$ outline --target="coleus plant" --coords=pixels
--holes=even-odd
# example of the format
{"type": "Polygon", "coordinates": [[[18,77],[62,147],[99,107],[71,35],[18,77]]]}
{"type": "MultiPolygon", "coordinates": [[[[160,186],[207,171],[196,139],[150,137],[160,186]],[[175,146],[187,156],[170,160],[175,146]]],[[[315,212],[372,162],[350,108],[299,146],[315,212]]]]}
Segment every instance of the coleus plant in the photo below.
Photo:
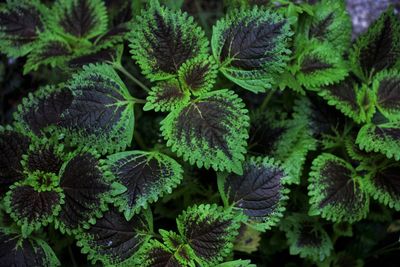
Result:
{"type": "MultiPolygon", "coordinates": [[[[74,240],[92,263],[100,262],[106,266],[254,266],[250,261],[239,259],[233,252],[243,236],[266,231],[277,225],[286,234],[289,252],[325,266],[335,264],[348,254],[333,250],[337,237],[352,235],[351,224],[367,217],[371,200],[400,211],[400,175],[399,54],[400,22],[391,7],[351,46],[351,23],[343,1],[323,0],[315,4],[297,3],[282,0],[277,3],[255,3],[251,1],[227,1],[228,12],[213,25],[210,39],[190,14],[152,0],[144,6],[139,0],[116,7],[99,0],[68,0],[47,4],[36,1],[8,1],[0,10],[0,48],[10,57],[27,57],[23,73],[34,75],[39,68],[50,67],[52,72],[63,73],[62,79],[39,88],[22,100],[14,114],[14,122],[0,129],[0,192],[1,204],[0,223],[0,261],[10,265],[58,266],[60,262],[48,241],[53,239],[48,232],[54,228],[74,240]],[[177,213],[176,222],[154,231],[160,219],[153,215],[166,198],[178,195],[179,189],[188,184],[194,169],[213,175],[220,200],[202,199],[188,203],[177,213]],[[161,138],[151,149],[144,145],[138,131],[143,126],[137,122],[142,111],[149,114],[162,112],[159,131],[161,138]],[[291,210],[298,196],[296,188],[308,187],[308,199],[300,210],[291,210]],[[123,65],[123,60],[136,63],[143,77],[135,78],[123,65]],[[334,236],[324,226],[322,219],[332,221],[334,236]],[[123,54],[124,45],[128,45],[131,58],[123,54]],[[253,103],[255,97],[263,99],[261,103],[253,103]],[[289,195],[291,185],[296,194],[289,195]]],[[[190,198],[192,188],[184,189],[184,199],[190,198]]]]}

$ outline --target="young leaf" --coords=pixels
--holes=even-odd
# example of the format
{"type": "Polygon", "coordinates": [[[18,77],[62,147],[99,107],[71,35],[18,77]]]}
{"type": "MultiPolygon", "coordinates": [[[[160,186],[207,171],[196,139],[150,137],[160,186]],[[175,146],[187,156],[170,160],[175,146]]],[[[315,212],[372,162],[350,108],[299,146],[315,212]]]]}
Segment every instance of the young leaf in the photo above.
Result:
{"type": "Polygon", "coordinates": [[[309,180],[308,192],[310,199],[310,214],[315,215],[319,214],[324,218],[336,222],[346,221],[350,223],[361,220],[366,217],[369,209],[369,197],[363,190],[351,165],[342,159],[330,154],[322,154],[315,159],[312,164],[312,169],[309,180]]]}
{"type": "Polygon", "coordinates": [[[227,197],[229,202],[236,208],[242,211],[253,223],[258,224],[257,229],[268,230],[277,223],[283,215],[285,208],[285,200],[288,199],[287,194],[289,190],[284,187],[283,183],[288,177],[282,167],[271,158],[260,158],[251,157],[244,162],[243,167],[243,175],[230,174],[225,177],[224,192],[227,197]]]}
{"type": "Polygon", "coordinates": [[[35,231],[53,221],[54,217],[57,216],[60,211],[64,196],[60,188],[55,188],[57,189],[43,191],[30,185],[17,183],[12,186],[6,195],[5,200],[5,207],[7,211],[11,216],[21,227],[23,236],[28,237],[32,231],[35,231]]]}
{"type": "Polygon", "coordinates": [[[368,152],[374,151],[375,152],[379,152],[385,154],[389,158],[393,158],[400,161],[400,122],[391,122],[375,125],[371,123],[364,125],[360,130],[357,136],[356,143],[359,144],[360,148],[368,152]]]}
{"type": "Polygon", "coordinates": [[[225,76],[232,81],[242,87],[255,93],[262,92],[271,87],[274,82],[274,76],[282,72],[286,64],[290,50],[288,50],[288,39],[291,34],[289,24],[280,15],[261,8],[254,7],[250,10],[240,9],[234,10],[224,18],[218,21],[213,28],[212,41],[212,50],[215,58],[220,65],[220,69],[225,76]]]}
{"type": "Polygon", "coordinates": [[[190,93],[186,90],[182,90],[178,81],[173,79],[170,80],[159,82],[157,86],[152,87],[147,98],[146,99],[147,101],[142,110],[148,111],[153,109],[156,111],[161,111],[161,112],[174,110],[186,105],[190,100],[190,93]]]}
{"type": "Polygon", "coordinates": [[[241,99],[231,91],[227,90],[220,90],[203,94],[202,96],[179,109],[172,111],[161,123],[162,134],[167,141],[167,145],[172,147],[172,150],[192,165],[196,163],[199,168],[203,166],[206,168],[212,167],[215,171],[232,171],[239,174],[243,173],[241,163],[244,159],[243,155],[246,151],[245,147],[248,136],[247,129],[249,125],[249,119],[247,112],[241,99]]]}
{"type": "Polygon", "coordinates": [[[193,260],[195,257],[189,245],[185,244],[183,237],[176,233],[172,231],[167,231],[160,229],[159,231],[161,235],[165,245],[173,252],[174,252],[174,256],[178,262],[184,266],[195,266],[193,260]]]}
{"type": "Polygon", "coordinates": [[[147,208],[148,204],[155,201],[166,193],[171,193],[173,189],[180,183],[183,177],[183,169],[176,161],[169,157],[158,152],[131,151],[127,151],[108,156],[108,164],[112,173],[115,177],[117,181],[126,187],[127,191],[114,200],[114,204],[124,213],[126,219],[129,220],[143,208],[147,208]]]}
{"type": "Polygon", "coordinates": [[[177,75],[179,68],[188,60],[201,55],[207,54],[208,50],[208,43],[204,33],[198,25],[194,22],[193,17],[189,17],[187,14],[180,11],[173,11],[167,8],[162,7],[155,1],[151,1],[149,9],[143,12],[136,22],[132,30],[129,38],[132,57],[135,59],[140,66],[144,75],[152,80],[163,80],[171,77],[177,75]]]}
{"type": "Polygon", "coordinates": [[[28,151],[31,139],[17,132],[10,127],[4,128],[0,126],[0,198],[2,198],[12,184],[23,179],[24,179],[23,168],[22,163],[21,165],[22,155],[28,151]]]}
{"type": "Polygon", "coordinates": [[[217,74],[217,69],[216,64],[212,58],[207,56],[199,56],[184,63],[180,68],[178,74],[179,80],[185,89],[190,90],[196,97],[206,92],[210,91],[213,87],[216,80],[217,74]]]}
{"type": "Polygon", "coordinates": [[[113,193],[113,187],[102,164],[97,160],[98,156],[93,153],[82,151],[73,157],[64,165],[60,181],[60,186],[65,196],[65,202],[61,207],[61,211],[56,221],[56,227],[63,231],[69,233],[81,226],[86,227],[98,217],[100,217],[101,213],[106,209],[106,203],[111,201],[110,198],[113,193]]]}
{"type": "Polygon", "coordinates": [[[236,261],[232,261],[221,263],[215,266],[216,267],[256,267],[256,265],[255,264],[251,264],[250,260],[234,260],[236,261]]]}
{"type": "Polygon", "coordinates": [[[40,239],[34,238],[24,239],[17,233],[10,229],[0,228],[0,261],[3,266],[39,266],[48,267],[59,266],[61,265],[55,254],[51,248],[47,243],[40,239]]]}
{"type": "Polygon", "coordinates": [[[213,266],[222,261],[224,257],[228,255],[232,251],[234,239],[238,233],[237,231],[240,225],[241,216],[238,214],[234,214],[229,211],[215,205],[204,205],[196,206],[196,205],[189,208],[180,215],[177,219],[177,224],[179,232],[184,238],[187,244],[189,245],[201,266],[213,266]]]}
{"type": "Polygon", "coordinates": [[[393,13],[393,9],[389,8],[386,12],[382,14],[378,20],[371,25],[366,33],[360,36],[356,42],[353,50],[350,55],[350,59],[353,64],[354,71],[361,77],[368,79],[374,73],[393,67],[400,57],[400,23],[398,18],[393,13]]]}
{"type": "Polygon", "coordinates": [[[33,45],[37,39],[40,33],[44,31],[45,27],[43,21],[43,13],[48,10],[37,0],[8,0],[6,4],[0,8],[0,47],[3,53],[5,53],[10,57],[17,57],[26,55],[33,49],[33,45]]]}
{"type": "Polygon", "coordinates": [[[140,254],[140,259],[137,260],[137,265],[144,267],[154,267],[158,266],[173,267],[181,267],[185,266],[179,262],[175,256],[173,251],[158,241],[156,240],[152,240],[144,246],[143,250],[140,254]]]}
{"type": "Polygon", "coordinates": [[[95,224],[91,226],[88,230],[83,230],[77,235],[78,240],[77,244],[82,248],[82,253],[88,253],[88,257],[94,265],[99,260],[106,266],[132,266],[131,262],[133,261],[136,254],[147,241],[151,238],[152,228],[152,217],[149,211],[136,215],[128,222],[125,218],[117,209],[113,207],[104,214],[102,218],[97,220],[95,224]]]}
{"type": "Polygon", "coordinates": [[[400,73],[396,71],[389,72],[387,71],[383,71],[375,76],[373,84],[373,89],[375,93],[377,98],[376,105],[379,111],[388,119],[392,121],[400,120],[400,73]]]}
{"type": "Polygon", "coordinates": [[[103,153],[110,151],[117,151],[130,145],[133,136],[134,120],[134,101],[129,94],[128,90],[111,66],[105,65],[89,65],[76,75],[68,86],[73,94],[73,100],[70,106],[66,109],[62,115],[62,126],[67,129],[67,135],[71,136],[73,143],[83,146],[94,148],[103,153]]]}
{"type": "Polygon", "coordinates": [[[321,261],[329,257],[333,249],[332,241],[326,231],[322,227],[320,223],[313,218],[302,214],[294,214],[284,220],[281,224],[281,228],[286,234],[290,248],[290,255],[299,255],[303,258],[309,258],[316,262],[321,261]]]}
{"type": "Polygon", "coordinates": [[[39,88],[34,94],[30,94],[28,98],[24,98],[21,105],[18,106],[18,111],[14,115],[17,126],[22,132],[31,132],[40,137],[47,130],[55,125],[60,125],[62,120],[61,116],[64,111],[71,105],[73,98],[72,92],[62,84],[57,86],[48,86],[39,88]]]}
{"type": "Polygon", "coordinates": [[[89,39],[106,32],[108,20],[107,13],[103,0],[59,0],[53,5],[52,16],[49,16],[51,30],[56,32],[69,38],[84,39],[89,39]]]}

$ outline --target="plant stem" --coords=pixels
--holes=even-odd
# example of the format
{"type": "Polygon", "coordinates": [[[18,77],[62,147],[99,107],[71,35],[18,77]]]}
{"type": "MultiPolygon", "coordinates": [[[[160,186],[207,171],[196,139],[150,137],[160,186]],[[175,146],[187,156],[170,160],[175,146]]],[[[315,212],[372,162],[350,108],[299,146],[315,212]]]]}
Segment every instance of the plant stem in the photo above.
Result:
{"type": "Polygon", "coordinates": [[[114,64],[113,67],[121,72],[136,84],[140,87],[147,92],[150,92],[150,89],[135,77],[128,72],[121,64],[114,64]]]}
{"type": "Polygon", "coordinates": [[[77,263],[73,254],[73,252],[70,245],[68,245],[68,250],[73,266],[74,267],[78,267],[77,263]]]}
{"type": "Polygon", "coordinates": [[[275,92],[276,91],[271,89],[268,94],[264,99],[262,105],[261,103],[260,110],[263,111],[264,111],[268,104],[272,96],[275,92]]]}

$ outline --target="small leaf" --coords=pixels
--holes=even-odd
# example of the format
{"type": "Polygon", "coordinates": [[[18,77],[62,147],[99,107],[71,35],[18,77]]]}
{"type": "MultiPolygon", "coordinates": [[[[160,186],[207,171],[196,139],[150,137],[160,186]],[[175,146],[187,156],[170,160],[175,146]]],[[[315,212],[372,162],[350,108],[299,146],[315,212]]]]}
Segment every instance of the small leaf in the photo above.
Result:
{"type": "Polygon", "coordinates": [[[5,53],[10,57],[17,57],[26,55],[33,49],[33,45],[37,39],[39,35],[45,28],[43,21],[43,15],[47,10],[38,0],[10,0],[0,8],[0,47],[3,53],[5,53]]]}
{"type": "Polygon", "coordinates": [[[328,257],[329,257],[333,249],[332,241],[326,231],[324,230],[319,222],[313,218],[302,214],[295,214],[286,218],[281,224],[281,228],[286,234],[290,248],[290,255],[298,255],[303,258],[309,258],[316,262],[322,261],[328,257]]]}
{"type": "Polygon", "coordinates": [[[351,165],[342,159],[330,154],[322,154],[315,159],[312,164],[312,169],[309,180],[308,192],[310,199],[310,214],[315,215],[319,214],[324,218],[336,222],[346,221],[350,223],[361,220],[366,217],[369,209],[369,197],[363,190],[351,165]]]}
{"type": "Polygon", "coordinates": [[[166,193],[170,193],[183,179],[183,169],[176,161],[169,157],[158,152],[131,151],[127,151],[108,156],[108,164],[113,175],[115,176],[116,180],[127,188],[126,192],[114,199],[114,203],[124,214],[126,219],[129,220],[143,208],[147,208],[148,204],[156,201],[166,193]]]}
{"type": "Polygon", "coordinates": [[[167,247],[158,241],[156,240],[151,240],[144,248],[140,255],[140,259],[138,259],[137,264],[143,267],[154,267],[158,266],[173,267],[184,267],[176,258],[173,251],[172,251],[167,247]]]}
{"type": "Polygon", "coordinates": [[[120,264],[126,266],[132,266],[131,262],[133,261],[136,254],[147,241],[151,238],[152,228],[152,218],[148,211],[134,216],[130,221],[126,220],[122,213],[118,212],[117,208],[112,208],[105,213],[102,218],[97,220],[95,224],[91,226],[88,230],[82,230],[78,235],[78,245],[81,246],[84,253],[88,253],[88,257],[94,265],[97,261],[101,261],[106,266],[116,265],[120,264]]]}
{"type": "Polygon", "coordinates": [[[53,146],[52,141],[46,139],[42,139],[39,143],[36,142],[30,146],[29,151],[27,151],[25,155],[22,156],[23,160],[22,163],[26,172],[32,173],[36,172],[47,173],[51,173],[55,175],[59,174],[64,161],[68,158],[63,152],[63,145],[53,146]]]}
{"type": "Polygon", "coordinates": [[[31,141],[28,137],[21,134],[17,132],[10,127],[4,128],[0,125],[0,198],[2,198],[12,184],[23,179],[24,179],[23,171],[23,167],[21,163],[22,155],[28,151],[31,141]]]}
{"type": "Polygon", "coordinates": [[[356,42],[353,50],[350,55],[350,59],[353,64],[354,69],[358,75],[366,80],[374,73],[378,72],[384,69],[388,69],[394,66],[400,57],[400,23],[398,18],[393,13],[393,8],[389,8],[386,12],[381,15],[379,19],[370,26],[367,32],[360,36],[356,42]]]}
{"type": "Polygon", "coordinates": [[[213,87],[216,80],[217,74],[217,68],[215,63],[213,59],[206,56],[199,56],[184,63],[180,68],[178,74],[179,80],[185,89],[190,90],[195,96],[199,96],[204,93],[210,91],[213,87]]]}
{"type": "Polygon", "coordinates": [[[3,266],[35,266],[52,267],[61,265],[55,254],[49,245],[45,242],[43,240],[34,238],[24,239],[17,233],[9,229],[4,228],[0,228],[0,261],[3,266]]]}
{"type": "Polygon", "coordinates": [[[238,233],[237,231],[240,225],[241,216],[238,214],[234,214],[229,211],[215,205],[204,205],[196,206],[196,205],[189,208],[180,215],[177,219],[177,224],[179,232],[184,238],[187,243],[191,248],[201,266],[213,266],[222,261],[224,257],[228,255],[232,251],[234,239],[238,233]]]}
{"type": "Polygon", "coordinates": [[[79,145],[94,148],[103,153],[120,150],[130,145],[133,136],[134,120],[134,102],[127,89],[112,67],[107,65],[89,65],[75,76],[68,87],[72,92],[74,97],[72,103],[64,112],[62,118],[62,127],[66,128],[67,134],[72,138],[72,142],[79,145]]]}
{"type": "Polygon", "coordinates": [[[287,194],[289,190],[283,186],[284,179],[288,179],[287,175],[280,165],[270,158],[255,158],[253,157],[246,160],[243,165],[244,170],[243,175],[239,175],[231,174],[226,176],[225,180],[225,184],[223,189],[228,198],[229,203],[233,204],[234,207],[242,211],[254,223],[259,225],[258,229],[266,230],[277,224],[285,210],[285,200],[288,199],[287,194]]]}
{"type": "Polygon", "coordinates": [[[68,68],[75,69],[81,68],[85,66],[85,65],[96,64],[111,63],[109,62],[115,63],[119,63],[121,60],[122,55],[123,51],[123,46],[119,46],[116,48],[108,48],[104,49],[94,52],[89,52],[85,53],[82,55],[73,57],[73,58],[69,60],[66,64],[68,68]]]}
{"type": "Polygon", "coordinates": [[[179,67],[188,60],[207,53],[208,47],[208,42],[202,29],[195,23],[193,18],[180,11],[173,11],[167,8],[161,7],[156,1],[152,1],[148,10],[144,11],[136,21],[129,37],[132,56],[140,66],[144,75],[151,80],[162,80],[167,79],[178,74],[179,67]]]}
{"type": "Polygon", "coordinates": [[[248,254],[250,254],[257,251],[258,250],[260,246],[261,236],[262,233],[249,226],[242,224],[242,225],[239,230],[239,234],[234,244],[234,250],[237,251],[244,252],[248,254]]]}
{"type": "Polygon", "coordinates": [[[88,39],[106,32],[107,26],[107,12],[103,0],[59,0],[53,5],[52,14],[50,18],[50,26],[52,30],[57,32],[62,35],[69,37],[80,39],[88,39]]]}
{"type": "Polygon", "coordinates": [[[356,143],[359,144],[360,148],[368,152],[374,151],[375,152],[379,152],[385,155],[389,158],[393,158],[400,161],[400,122],[390,122],[377,125],[372,124],[372,123],[364,125],[360,130],[357,136],[356,143]]]}
{"type": "Polygon", "coordinates": [[[232,261],[221,263],[215,266],[216,267],[256,267],[256,265],[255,264],[251,264],[250,260],[234,260],[236,261],[232,261]]]}
{"type": "Polygon", "coordinates": [[[255,93],[262,92],[269,88],[275,83],[274,76],[282,72],[286,64],[290,50],[288,50],[288,44],[289,36],[292,35],[289,25],[280,15],[261,8],[254,7],[252,10],[236,9],[231,12],[224,18],[218,21],[213,28],[212,41],[211,41],[213,53],[215,58],[220,65],[220,69],[225,76],[232,81],[242,87],[255,93]]]}
{"type": "Polygon", "coordinates": [[[375,93],[377,98],[376,105],[379,111],[388,119],[392,121],[400,120],[400,73],[396,71],[391,72],[383,71],[375,76],[373,84],[373,89],[375,93]]]}
{"type": "Polygon", "coordinates": [[[170,113],[161,123],[162,134],[167,141],[167,145],[172,147],[172,150],[192,165],[196,163],[198,167],[212,168],[221,171],[226,170],[241,174],[242,170],[241,162],[245,159],[243,155],[246,151],[245,147],[248,136],[247,129],[249,125],[249,118],[247,115],[247,111],[241,99],[231,91],[227,90],[220,90],[203,94],[202,96],[185,106],[170,113]]]}
{"type": "Polygon", "coordinates": [[[190,93],[186,90],[182,90],[178,81],[170,79],[172,80],[160,82],[154,87],[152,87],[147,98],[146,99],[147,101],[142,110],[148,111],[153,109],[156,111],[161,111],[161,112],[174,110],[186,105],[190,100],[190,93]]]}

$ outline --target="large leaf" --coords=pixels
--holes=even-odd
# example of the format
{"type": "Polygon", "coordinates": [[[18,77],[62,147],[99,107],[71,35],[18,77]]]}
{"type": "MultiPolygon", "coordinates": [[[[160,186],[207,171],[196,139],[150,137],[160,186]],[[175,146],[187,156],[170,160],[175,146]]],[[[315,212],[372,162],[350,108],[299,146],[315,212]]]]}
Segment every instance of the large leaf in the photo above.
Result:
{"type": "Polygon", "coordinates": [[[316,215],[319,214],[324,218],[337,222],[343,221],[347,221],[351,223],[365,218],[369,209],[369,198],[362,188],[359,179],[351,165],[342,159],[330,154],[323,154],[314,159],[312,165],[312,169],[309,180],[309,184],[310,208],[310,214],[316,215]]]}
{"type": "Polygon", "coordinates": [[[357,136],[356,142],[359,144],[360,148],[369,152],[371,151],[378,152],[385,154],[389,158],[393,158],[400,161],[400,122],[390,122],[376,125],[371,123],[363,126],[359,132],[357,136]]]}
{"type": "Polygon", "coordinates": [[[114,190],[114,184],[110,184],[110,180],[103,166],[98,160],[98,156],[93,153],[82,151],[69,160],[64,167],[60,180],[60,186],[65,196],[65,202],[61,207],[61,211],[56,221],[56,226],[62,231],[71,232],[81,226],[85,227],[89,226],[89,222],[94,222],[96,217],[100,217],[102,213],[107,207],[107,203],[112,201],[110,199],[114,193],[118,193],[114,190]]]}
{"type": "Polygon", "coordinates": [[[171,193],[173,189],[180,183],[183,177],[183,169],[176,161],[169,157],[158,152],[130,151],[119,153],[109,156],[107,162],[113,175],[115,176],[116,180],[127,188],[127,191],[114,200],[114,205],[118,206],[120,211],[124,213],[126,219],[129,220],[142,209],[147,207],[149,203],[155,202],[160,197],[167,193],[171,193]]]}
{"type": "Polygon", "coordinates": [[[177,224],[179,232],[184,238],[186,242],[191,248],[198,262],[203,266],[214,266],[232,251],[234,239],[238,233],[238,229],[240,225],[241,216],[238,214],[234,214],[229,211],[215,205],[196,205],[189,208],[180,215],[177,219],[177,224]]]}
{"type": "Polygon", "coordinates": [[[62,126],[67,129],[67,134],[71,136],[73,143],[80,145],[94,148],[103,153],[110,151],[116,151],[124,148],[130,145],[133,136],[134,120],[134,111],[133,106],[135,102],[129,94],[128,90],[110,65],[89,65],[76,75],[68,86],[73,94],[73,100],[71,104],[64,112],[62,118],[62,126]]]}
{"type": "Polygon", "coordinates": [[[397,71],[388,72],[384,71],[375,76],[373,84],[373,89],[376,95],[376,105],[379,111],[388,119],[392,121],[396,121],[400,120],[400,73],[397,71]]]}
{"type": "Polygon", "coordinates": [[[8,127],[4,128],[0,126],[0,198],[2,198],[12,184],[23,179],[24,179],[23,171],[23,167],[21,163],[22,155],[28,151],[31,140],[27,137],[19,133],[8,127]]]}
{"type": "Polygon", "coordinates": [[[141,248],[151,237],[152,231],[152,220],[151,213],[149,211],[136,215],[129,221],[126,220],[123,214],[117,211],[117,209],[112,207],[110,210],[105,213],[101,219],[97,220],[97,222],[87,230],[83,230],[78,236],[78,245],[82,247],[82,253],[88,253],[88,258],[92,260],[92,264],[99,260],[107,266],[119,264],[126,266],[132,266],[132,264],[128,264],[133,261],[136,254],[141,248]]]}
{"type": "Polygon", "coordinates": [[[45,7],[41,5],[38,0],[8,0],[6,4],[0,8],[0,46],[2,53],[6,53],[8,56],[13,57],[23,56],[30,52],[33,48],[33,45],[39,36],[40,32],[44,31],[43,14],[45,11],[45,7]]]}
{"type": "Polygon", "coordinates": [[[204,33],[198,25],[194,22],[193,18],[180,11],[174,11],[160,6],[157,1],[151,1],[150,7],[140,15],[134,26],[129,37],[132,57],[137,61],[141,68],[144,75],[152,80],[164,80],[177,74],[180,67],[188,60],[203,54],[207,54],[208,47],[208,43],[204,33]]]}
{"type": "Polygon", "coordinates": [[[218,21],[213,29],[212,42],[212,48],[215,59],[220,63],[220,69],[227,78],[244,88],[254,92],[262,92],[271,87],[274,82],[274,76],[282,71],[286,64],[290,50],[288,50],[288,39],[291,34],[289,24],[279,15],[263,9],[256,7],[250,10],[241,9],[232,11],[224,18],[218,21]]]}
{"type": "Polygon", "coordinates": [[[241,99],[231,91],[227,90],[220,90],[207,93],[183,107],[172,112],[161,122],[161,128],[163,136],[167,141],[167,145],[172,147],[172,150],[177,152],[178,156],[183,156],[184,161],[189,161],[191,165],[196,163],[199,168],[203,166],[207,168],[211,167],[215,170],[226,170],[241,174],[242,170],[241,162],[245,159],[243,155],[246,151],[245,147],[248,136],[247,129],[249,125],[249,119],[247,112],[241,99]]]}
{"type": "Polygon", "coordinates": [[[17,233],[9,229],[4,228],[0,228],[0,261],[2,266],[35,266],[52,267],[61,265],[55,254],[48,244],[42,240],[34,238],[24,239],[17,233]]]}
{"type": "Polygon", "coordinates": [[[88,39],[106,32],[107,26],[107,13],[103,0],[59,0],[54,4],[50,18],[50,25],[52,30],[71,38],[84,39],[88,39]]]}
{"type": "Polygon", "coordinates": [[[286,234],[290,248],[290,255],[299,255],[303,258],[309,258],[317,262],[322,261],[328,257],[329,257],[333,249],[333,245],[329,236],[320,223],[315,219],[303,214],[295,214],[286,218],[281,224],[281,228],[286,234]]]}
{"type": "Polygon", "coordinates": [[[287,196],[288,190],[283,185],[285,179],[289,179],[283,168],[271,158],[255,158],[253,157],[246,160],[243,166],[244,171],[242,176],[233,174],[227,175],[223,175],[224,185],[222,189],[228,200],[234,207],[242,211],[254,223],[259,224],[258,228],[264,230],[268,229],[276,224],[283,215],[285,208],[285,202],[288,198],[287,196]]]}
{"type": "Polygon", "coordinates": [[[354,69],[359,76],[367,80],[373,72],[378,72],[384,69],[390,68],[394,66],[400,57],[400,23],[398,18],[393,13],[393,9],[389,7],[389,10],[382,14],[380,18],[369,27],[368,31],[359,37],[350,56],[354,69]]]}

